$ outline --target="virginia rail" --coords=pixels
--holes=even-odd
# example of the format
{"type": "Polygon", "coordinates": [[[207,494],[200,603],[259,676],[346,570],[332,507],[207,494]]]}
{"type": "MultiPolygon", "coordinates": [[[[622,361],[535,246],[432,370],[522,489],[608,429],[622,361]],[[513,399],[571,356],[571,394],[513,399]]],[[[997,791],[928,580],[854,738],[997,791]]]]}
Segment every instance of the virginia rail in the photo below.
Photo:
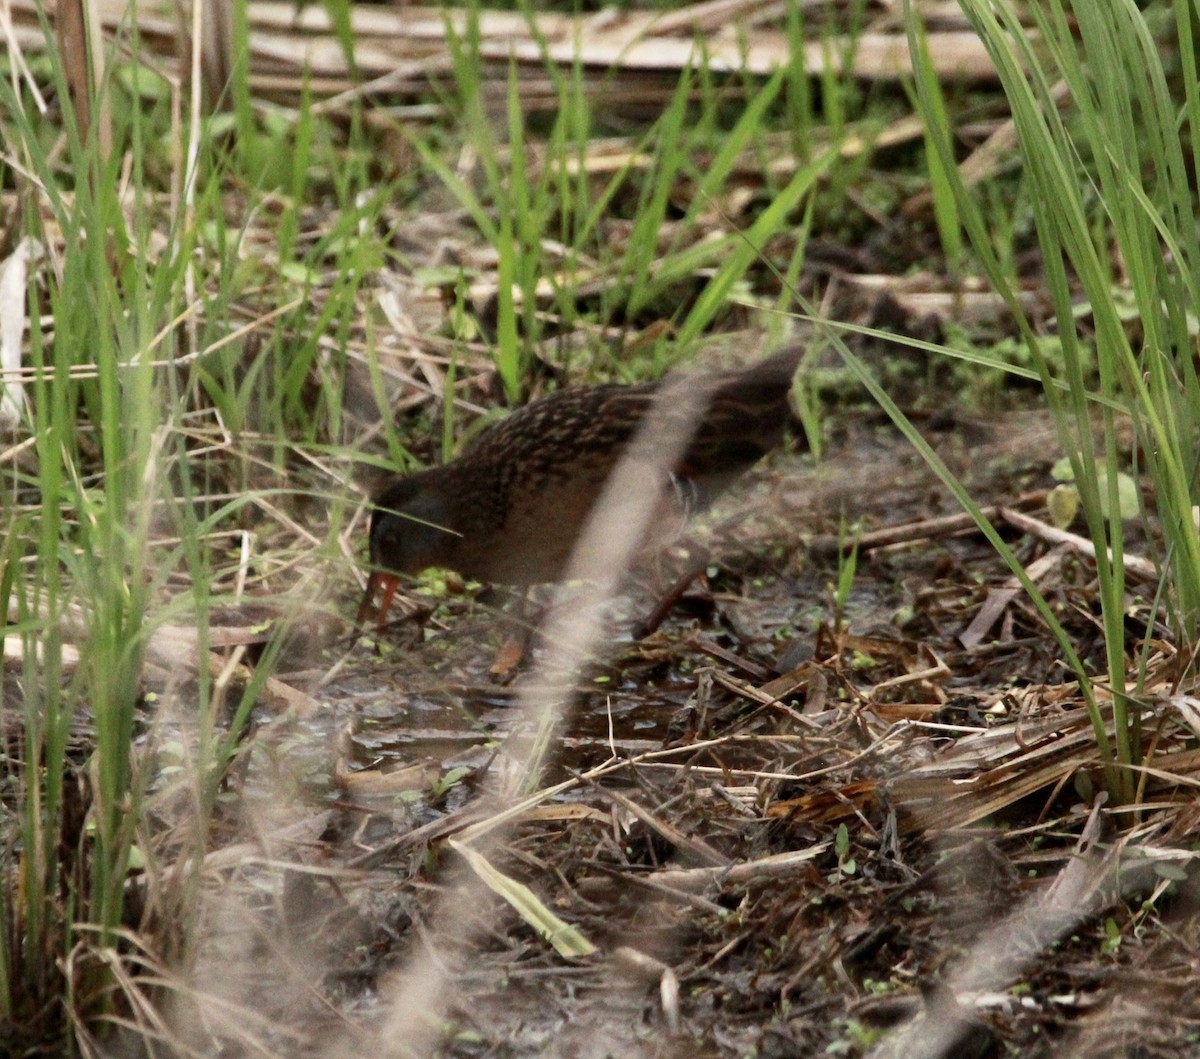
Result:
{"type": "MultiPolygon", "coordinates": [[[[561,579],[574,545],[613,468],[627,452],[665,383],[661,381],[629,385],[613,384],[561,390],[533,402],[483,430],[461,456],[442,466],[390,480],[376,495],[370,525],[370,576],[357,620],[361,626],[377,593],[382,590],[377,619],[382,626],[398,585],[398,575],[414,574],[430,567],[448,567],[476,581],[524,586],[561,579]]],[[[662,512],[654,518],[655,538],[674,536],[687,512],[706,503],[781,441],[791,417],[788,396],[804,350],[791,347],[746,368],[668,377],[673,385],[685,385],[698,410],[679,459],[659,471],[647,487],[659,489],[662,512]]],[[[587,569],[576,560],[573,572],[587,569]]]]}

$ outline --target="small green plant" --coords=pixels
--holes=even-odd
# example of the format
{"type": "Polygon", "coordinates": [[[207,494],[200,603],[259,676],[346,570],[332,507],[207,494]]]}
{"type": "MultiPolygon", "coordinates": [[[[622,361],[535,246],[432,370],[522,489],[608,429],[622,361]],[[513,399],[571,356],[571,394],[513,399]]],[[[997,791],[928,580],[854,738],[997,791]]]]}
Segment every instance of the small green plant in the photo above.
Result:
{"type": "MultiPolygon", "coordinates": [[[[1060,483],[1051,491],[1046,501],[1054,524],[1064,528],[1071,524],[1080,510],[1081,496],[1079,488],[1074,484],[1075,474],[1074,465],[1070,459],[1064,457],[1053,466],[1051,476],[1060,483]]],[[[1110,488],[1107,481],[1110,472],[1107,463],[1102,460],[1097,463],[1095,474],[1104,487],[1100,490],[1099,499],[1102,513],[1106,519],[1111,519],[1113,511],[1110,507],[1110,497],[1115,495],[1118,504],[1117,511],[1122,520],[1132,520],[1141,514],[1140,497],[1136,482],[1130,475],[1118,470],[1115,490],[1110,488]]]]}
{"type": "Polygon", "coordinates": [[[441,800],[455,787],[471,774],[472,769],[465,767],[457,767],[449,770],[443,775],[433,779],[430,784],[430,798],[436,802],[441,800]]]}
{"type": "Polygon", "coordinates": [[[1119,951],[1122,940],[1122,934],[1119,926],[1113,917],[1106,917],[1104,921],[1104,939],[1101,945],[1101,952],[1108,954],[1115,954],[1119,951]]]}
{"type": "Polygon", "coordinates": [[[839,1020],[833,1022],[839,1036],[825,1048],[825,1054],[833,1056],[854,1055],[863,1054],[884,1037],[887,1031],[883,1029],[872,1029],[853,1019],[839,1020]]]}
{"type": "Polygon", "coordinates": [[[838,543],[838,572],[834,603],[835,625],[837,629],[847,628],[846,608],[849,601],[857,571],[858,557],[858,539],[857,534],[848,550],[846,546],[847,527],[844,521],[839,522],[838,543]]]}
{"type": "Polygon", "coordinates": [[[840,824],[835,832],[834,849],[837,860],[837,866],[835,871],[829,875],[829,882],[835,883],[855,874],[857,870],[857,864],[852,854],[849,832],[845,824],[840,824]]]}

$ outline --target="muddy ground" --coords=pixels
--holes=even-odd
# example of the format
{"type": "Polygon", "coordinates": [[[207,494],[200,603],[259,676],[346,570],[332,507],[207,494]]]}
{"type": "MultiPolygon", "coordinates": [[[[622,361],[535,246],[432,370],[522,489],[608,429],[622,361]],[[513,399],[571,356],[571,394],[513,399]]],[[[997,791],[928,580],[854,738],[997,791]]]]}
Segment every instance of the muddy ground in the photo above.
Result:
{"type": "MultiPolygon", "coordinates": [[[[279,678],[307,689],[321,707],[305,720],[262,710],[229,831],[258,852],[217,866],[197,983],[258,1019],[252,1037],[284,1054],[351,1054],[386,1040],[389,1053],[464,1056],[1188,1055],[1198,1030],[1196,895],[1188,876],[1194,738],[1168,690],[1145,700],[1148,765],[1142,810],[1107,807],[1094,739],[1077,685],[1028,599],[1008,590],[1009,572],[913,450],[883,418],[860,410],[834,425],[821,460],[793,450],[775,454],[695,532],[712,551],[707,574],[657,632],[636,641],[630,631],[652,601],[656,572],[643,575],[605,612],[602,648],[576,677],[536,802],[494,828],[520,698],[541,675],[534,664],[500,686],[487,673],[509,621],[478,592],[429,596],[371,644],[338,642],[315,668],[301,651],[279,678]],[[589,956],[565,956],[483,878],[466,845],[595,947],[589,956]],[[845,546],[862,538],[850,578],[845,546]]],[[[1022,512],[1044,526],[1056,435],[1044,414],[930,418],[923,431],[981,504],[1022,512]]],[[[1040,585],[1091,667],[1104,665],[1092,561],[992,515],[1040,585]]],[[[195,1041],[214,1040],[211,1016],[195,1019],[195,1041]]],[[[1130,628],[1146,609],[1131,591],[1130,628]]]]}

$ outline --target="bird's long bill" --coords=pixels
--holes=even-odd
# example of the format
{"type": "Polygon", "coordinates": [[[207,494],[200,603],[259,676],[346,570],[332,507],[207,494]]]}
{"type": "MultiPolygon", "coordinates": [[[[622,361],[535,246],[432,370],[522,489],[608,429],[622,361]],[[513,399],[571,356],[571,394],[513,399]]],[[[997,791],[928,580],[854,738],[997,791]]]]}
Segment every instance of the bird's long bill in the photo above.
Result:
{"type": "Polygon", "coordinates": [[[382,630],[386,622],[387,615],[399,586],[399,578],[392,574],[379,570],[370,572],[363,598],[356,617],[356,625],[362,627],[371,611],[375,596],[382,588],[382,594],[377,611],[377,631],[382,630]]]}

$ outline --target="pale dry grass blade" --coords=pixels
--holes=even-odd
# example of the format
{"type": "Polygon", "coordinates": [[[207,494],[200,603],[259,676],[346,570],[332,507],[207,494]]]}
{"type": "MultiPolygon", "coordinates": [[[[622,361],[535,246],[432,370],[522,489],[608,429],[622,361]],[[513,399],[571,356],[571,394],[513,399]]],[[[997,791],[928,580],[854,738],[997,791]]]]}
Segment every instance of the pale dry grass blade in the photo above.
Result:
{"type": "Polygon", "coordinates": [[[20,88],[24,88],[29,94],[39,112],[44,115],[47,110],[46,101],[25,59],[12,17],[12,9],[9,3],[0,4],[0,39],[4,40],[5,50],[11,62],[10,75],[15,96],[21,97],[20,88]]]}
{"type": "Polygon", "coordinates": [[[27,268],[31,259],[36,259],[41,253],[39,243],[27,237],[22,240],[8,258],[0,263],[0,428],[12,431],[21,423],[27,408],[24,386],[20,379],[22,356],[22,338],[27,321],[27,301],[26,284],[27,268]]]}
{"type": "MultiPolygon", "coordinates": [[[[543,633],[547,647],[531,675],[529,689],[519,696],[515,730],[505,745],[499,788],[486,797],[490,818],[474,826],[470,836],[459,835],[480,858],[499,847],[523,794],[531,790],[549,754],[561,720],[568,709],[580,667],[599,649],[603,606],[616,594],[646,535],[646,531],[660,501],[662,484],[686,447],[704,411],[701,397],[685,378],[664,382],[628,453],[614,471],[574,551],[569,570],[590,579],[570,608],[554,608],[543,633]]],[[[427,952],[414,956],[393,981],[384,998],[390,1013],[378,1035],[378,1054],[405,1058],[432,1055],[437,1039],[438,1027],[452,997],[454,951],[470,947],[477,935],[486,884],[476,871],[447,884],[432,919],[432,936],[440,956],[427,952]]]]}

